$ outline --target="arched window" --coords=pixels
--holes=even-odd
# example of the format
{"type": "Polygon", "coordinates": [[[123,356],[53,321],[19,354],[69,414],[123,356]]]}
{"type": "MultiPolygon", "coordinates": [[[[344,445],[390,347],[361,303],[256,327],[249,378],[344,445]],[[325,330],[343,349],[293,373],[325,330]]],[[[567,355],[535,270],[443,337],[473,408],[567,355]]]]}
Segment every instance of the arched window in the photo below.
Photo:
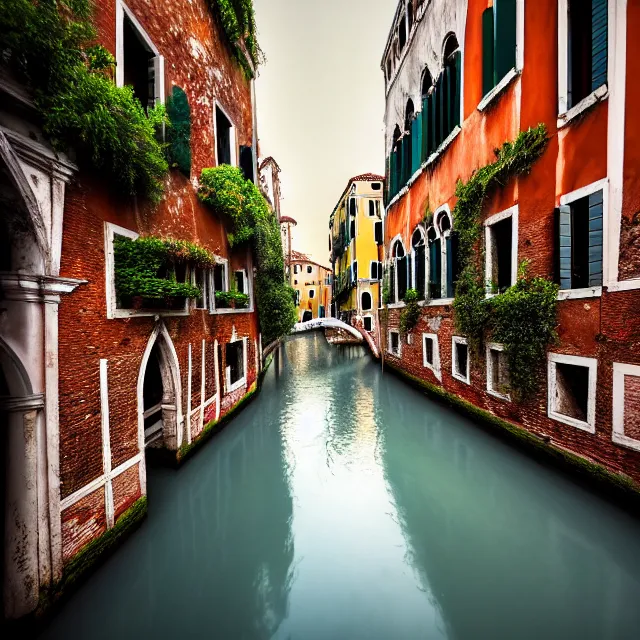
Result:
{"type": "Polygon", "coordinates": [[[361,311],[367,311],[372,309],[372,297],[370,293],[365,291],[361,296],[361,311]]]}
{"type": "Polygon", "coordinates": [[[410,132],[411,128],[411,123],[414,118],[415,112],[415,108],[412,99],[408,99],[405,111],[405,131],[410,132]]]}
{"type": "Polygon", "coordinates": [[[429,230],[427,235],[428,239],[429,253],[429,298],[433,300],[442,298],[442,244],[438,233],[433,225],[429,230]]]}
{"type": "Polygon", "coordinates": [[[399,125],[396,125],[396,126],[394,130],[392,146],[393,150],[395,150],[400,140],[402,134],[399,125]]]}
{"type": "Polygon", "coordinates": [[[412,237],[412,270],[411,286],[419,293],[419,300],[424,300],[426,291],[426,253],[425,238],[421,229],[417,227],[412,237]]]}
{"type": "Polygon", "coordinates": [[[455,284],[458,273],[458,236],[453,232],[451,218],[447,207],[437,212],[434,218],[434,223],[428,231],[427,236],[429,251],[429,258],[428,262],[429,270],[429,299],[453,298],[455,294],[455,284]]]}
{"type": "Polygon", "coordinates": [[[450,33],[446,38],[444,44],[443,50],[443,54],[444,64],[446,65],[451,58],[455,52],[459,50],[459,44],[457,39],[454,33],[450,33]]]}
{"type": "Polygon", "coordinates": [[[407,291],[408,275],[408,263],[407,258],[402,241],[399,239],[392,244],[389,277],[390,297],[391,303],[398,303],[403,301],[407,291]]]}
{"type": "Polygon", "coordinates": [[[421,93],[423,101],[428,96],[431,89],[433,85],[433,80],[431,74],[428,69],[425,69],[422,79],[421,88],[421,93]]]}

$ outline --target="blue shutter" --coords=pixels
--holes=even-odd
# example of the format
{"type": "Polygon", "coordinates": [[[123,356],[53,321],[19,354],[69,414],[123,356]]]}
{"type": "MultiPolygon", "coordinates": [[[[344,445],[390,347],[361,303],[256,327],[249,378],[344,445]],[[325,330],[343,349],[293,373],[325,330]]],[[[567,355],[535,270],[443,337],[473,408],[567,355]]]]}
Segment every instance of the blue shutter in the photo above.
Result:
{"type": "Polygon", "coordinates": [[[559,208],[558,212],[559,222],[558,226],[559,266],[559,279],[560,289],[567,290],[572,288],[572,214],[570,205],[564,205],[559,208]]]}
{"type": "Polygon", "coordinates": [[[418,171],[421,165],[422,139],[422,114],[420,114],[413,120],[411,129],[412,141],[412,168],[411,175],[418,171]]]}
{"type": "Polygon", "coordinates": [[[422,134],[421,157],[421,162],[425,162],[428,158],[430,154],[429,139],[430,131],[429,122],[430,124],[429,118],[430,102],[428,97],[423,99],[422,104],[422,111],[420,115],[422,122],[422,134]]]}
{"type": "Polygon", "coordinates": [[[487,95],[495,86],[494,75],[494,14],[494,9],[491,7],[485,10],[482,15],[482,26],[483,36],[482,41],[483,45],[482,54],[482,66],[483,74],[482,78],[483,84],[483,96],[487,95]]]}
{"type": "Polygon", "coordinates": [[[589,266],[588,270],[589,276],[589,286],[601,286],[603,282],[603,192],[599,191],[589,196],[589,266]]]}
{"type": "Polygon", "coordinates": [[[592,91],[596,89],[607,82],[608,42],[608,4],[607,0],[592,0],[592,71],[591,75],[592,85],[592,91]]]}

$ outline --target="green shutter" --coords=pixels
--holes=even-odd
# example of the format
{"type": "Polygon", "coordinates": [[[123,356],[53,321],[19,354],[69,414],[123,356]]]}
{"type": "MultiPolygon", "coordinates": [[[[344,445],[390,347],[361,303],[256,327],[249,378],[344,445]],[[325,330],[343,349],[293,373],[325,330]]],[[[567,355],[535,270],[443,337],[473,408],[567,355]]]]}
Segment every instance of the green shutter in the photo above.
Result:
{"type": "Polygon", "coordinates": [[[482,62],[483,96],[488,94],[492,90],[495,85],[494,78],[494,23],[493,6],[485,10],[482,15],[482,28],[483,34],[482,47],[483,45],[482,53],[483,57],[482,62]]]}
{"type": "Polygon", "coordinates": [[[447,298],[454,298],[454,282],[453,278],[454,274],[454,261],[453,240],[451,235],[446,238],[446,249],[447,263],[446,267],[447,269],[446,274],[447,290],[445,294],[447,298]]]}
{"type": "Polygon", "coordinates": [[[429,147],[429,135],[430,131],[429,124],[429,101],[428,97],[425,97],[422,102],[422,111],[420,115],[422,122],[422,134],[421,157],[421,162],[425,162],[428,158],[430,154],[429,147]]]}
{"type": "Polygon", "coordinates": [[[439,112],[437,138],[437,146],[440,146],[446,137],[445,131],[446,113],[446,102],[445,79],[445,74],[442,72],[438,80],[437,88],[438,114],[439,112]]]}
{"type": "Polygon", "coordinates": [[[494,17],[495,21],[494,30],[495,54],[495,76],[494,81],[497,85],[503,77],[516,66],[516,0],[494,0],[494,17]]]}
{"type": "Polygon", "coordinates": [[[558,212],[559,222],[558,226],[559,268],[559,280],[560,288],[564,290],[572,288],[572,214],[570,205],[564,205],[559,208],[558,212]]]}
{"type": "Polygon", "coordinates": [[[454,72],[451,66],[447,65],[444,70],[444,114],[443,141],[449,135],[453,128],[453,112],[454,106],[453,104],[455,99],[454,94],[454,72]]]}
{"type": "Polygon", "coordinates": [[[397,191],[399,192],[404,186],[404,176],[406,171],[405,166],[405,154],[404,150],[405,144],[405,138],[402,138],[398,143],[398,176],[397,191]]]}
{"type": "Polygon", "coordinates": [[[462,63],[461,52],[457,51],[454,55],[454,70],[455,96],[453,102],[454,115],[452,121],[452,128],[461,125],[461,108],[462,86],[462,63]]]}
{"type": "Polygon", "coordinates": [[[390,180],[389,189],[389,202],[395,197],[396,193],[396,185],[397,179],[396,175],[397,155],[395,151],[392,151],[390,157],[389,182],[390,180]]]}
{"type": "Polygon", "coordinates": [[[603,192],[599,191],[589,196],[589,286],[601,286],[603,282],[603,192]]]}
{"type": "Polygon", "coordinates": [[[608,42],[608,4],[607,0],[592,0],[592,71],[591,75],[592,83],[592,91],[596,89],[607,82],[608,42]]]}
{"type": "Polygon", "coordinates": [[[411,176],[411,138],[406,136],[403,140],[403,163],[404,171],[403,176],[402,187],[405,187],[411,176]]]}
{"type": "Polygon", "coordinates": [[[412,174],[419,170],[421,163],[422,141],[423,134],[422,131],[422,114],[420,114],[413,120],[411,129],[412,141],[412,174]]]}

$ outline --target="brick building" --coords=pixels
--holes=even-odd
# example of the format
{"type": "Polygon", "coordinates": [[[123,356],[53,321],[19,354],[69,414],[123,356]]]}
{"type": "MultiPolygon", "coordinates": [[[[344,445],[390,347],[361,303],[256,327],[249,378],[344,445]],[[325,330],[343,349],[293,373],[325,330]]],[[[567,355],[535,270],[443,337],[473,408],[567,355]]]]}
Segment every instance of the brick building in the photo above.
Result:
{"type": "MultiPolygon", "coordinates": [[[[10,452],[4,499],[5,519],[4,606],[6,618],[19,618],[35,610],[42,591],[58,582],[79,551],[111,530],[131,507],[144,508],[146,492],[146,452],[149,447],[166,450],[175,458],[255,389],[262,363],[260,331],[253,296],[254,269],[250,250],[230,250],[227,223],[202,204],[196,196],[201,169],[227,163],[241,167],[250,180],[257,176],[254,78],[237,61],[238,52],[225,38],[213,4],[203,0],[164,0],[150,4],[144,0],[110,0],[96,5],[94,18],[101,43],[116,57],[116,84],[132,84],[143,106],[163,101],[178,89],[185,93],[191,112],[191,165],[189,174],[173,169],[166,177],[164,199],[156,206],[114,193],[96,176],[80,170],[67,156],[53,153],[40,128],[34,105],[25,89],[4,74],[0,79],[0,206],[2,217],[2,288],[0,345],[2,422],[8,428],[3,453],[10,452]],[[176,266],[175,278],[201,286],[200,300],[183,299],[176,305],[137,303],[117,295],[114,280],[114,240],[140,236],[190,241],[214,254],[216,264],[208,270],[176,266]],[[233,306],[217,295],[232,290],[246,294],[249,303],[233,306]]],[[[254,68],[248,55],[245,67],[254,68]]]]}
{"type": "Polygon", "coordinates": [[[387,202],[384,229],[385,260],[389,289],[388,318],[382,340],[388,364],[522,427],[551,443],[601,464],[640,483],[640,197],[640,118],[636,107],[638,88],[633,79],[640,70],[640,4],[624,0],[537,0],[399,0],[382,62],[386,100],[387,202]],[[541,123],[546,125],[549,143],[528,174],[516,177],[490,191],[482,209],[478,258],[487,287],[486,296],[498,295],[515,284],[521,261],[529,260],[529,273],[558,283],[559,342],[548,347],[547,364],[534,398],[529,403],[516,403],[509,394],[509,374],[501,344],[485,343],[479,354],[471,352],[466,336],[456,332],[453,307],[459,265],[457,228],[453,218],[457,180],[467,182],[475,171],[496,161],[494,150],[541,123]],[[417,326],[405,335],[399,329],[407,289],[418,290],[421,310],[417,326]]]}

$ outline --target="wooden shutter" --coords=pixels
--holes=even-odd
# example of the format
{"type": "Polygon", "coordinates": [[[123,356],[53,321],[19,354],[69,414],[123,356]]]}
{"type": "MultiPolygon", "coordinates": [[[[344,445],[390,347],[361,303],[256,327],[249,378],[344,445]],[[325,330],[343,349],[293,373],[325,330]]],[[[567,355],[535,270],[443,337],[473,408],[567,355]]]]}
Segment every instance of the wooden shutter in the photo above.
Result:
{"type": "Polygon", "coordinates": [[[483,35],[482,46],[482,66],[483,96],[488,94],[492,90],[495,85],[494,56],[494,9],[491,7],[485,10],[482,15],[482,31],[483,35]]]}
{"type": "Polygon", "coordinates": [[[397,260],[398,279],[398,301],[402,301],[406,295],[407,287],[408,275],[407,271],[408,267],[408,263],[407,256],[402,257],[397,260]]]}
{"type": "Polygon", "coordinates": [[[607,82],[608,42],[608,4],[607,0],[592,0],[592,69],[591,78],[593,91],[607,82]]]}
{"type": "Polygon", "coordinates": [[[392,261],[389,267],[389,282],[390,300],[392,303],[396,301],[395,282],[395,274],[396,268],[395,261],[392,261]]]}
{"type": "Polygon", "coordinates": [[[412,141],[412,166],[411,175],[418,171],[421,165],[422,143],[422,118],[420,113],[413,121],[411,129],[412,141]]]}
{"type": "Polygon", "coordinates": [[[377,245],[383,244],[383,226],[382,221],[376,221],[374,225],[374,231],[375,241],[377,245]]]}
{"type": "Polygon", "coordinates": [[[430,132],[429,119],[429,114],[430,102],[427,96],[422,100],[422,111],[420,115],[422,122],[422,134],[421,157],[421,162],[425,162],[428,158],[430,154],[429,139],[430,132]]]}
{"type": "Polygon", "coordinates": [[[426,247],[423,245],[415,249],[415,270],[416,278],[415,287],[419,294],[419,300],[424,300],[425,296],[426,280],[426,264],[425,260],[426,256],[426,247]]]}
{"type": "Polygon", "coordinates": [[[437,84],[437,90],[436,94],[437,104],[436,127],[437,125],[436,140],[436,148],[445,140],[446,101],[445,98],[444,81],[445,75],[443,72],[439,77],[437,84]]]}
{"type": "Polygon", "coordinates": [[[563,205],[558,210],[558,267],[560,288],[564,290],[572,288],[572,214],[570,205],[563,205]]]}
{"type": "Polygon", "coordinates": [[[452,125],[452,129],[461,124],[461,117],[462,73],[462,65],[461,52],[457,50],[454,55],[454,67],[453,71],[454,91],[453,108],[452,125]]]}
{"type": "Polygon", "coordinates": [[[446,289],[445,298],[454,298],[454,265],[453,244],[453,240],[451,236],[446,237],[446,256],[447,260],[446,269],[446,289]]]}
{"type": "Polygon", "coordinates": [[[397,193],[404,187],[404,177],[406,172],[405,163],[405,153],[404,149],[405,143],[405,138],[402,138],[398,143],[398,155],[399,169],[398,174],[397,193]]]}
{"type": "Polygon", "coordinates": [[[443,114],[444,118],[443,129],[443,141],[449,135],[453,128],[453,104],[455,100],[454,93],[454,76],[452,67],[448,64],[444,70],[444,110],[443,114]]]}
{"type": "Polygon", "coordinates": [[[589,278],[589,286],[601,286],[603,282],[603,192],[599,191],[589,196],[589,264],[588,268],[589,278]]]}
{"type": "Polygon", "coordinates": [[[411,165],[412,159],[411,146],[411,136],[403,138],[403,163],[404,171],[403,176],[402,187],[404,187],[409,180],[411,176],[411,165]]]}
{"type": "Polygon", "coordinates": [[[516,0],[494,0],[494,16],[495,22],[494,31],[495,53],[495,76],[494,80],[496,85],[516,64],[516,0]]]}

